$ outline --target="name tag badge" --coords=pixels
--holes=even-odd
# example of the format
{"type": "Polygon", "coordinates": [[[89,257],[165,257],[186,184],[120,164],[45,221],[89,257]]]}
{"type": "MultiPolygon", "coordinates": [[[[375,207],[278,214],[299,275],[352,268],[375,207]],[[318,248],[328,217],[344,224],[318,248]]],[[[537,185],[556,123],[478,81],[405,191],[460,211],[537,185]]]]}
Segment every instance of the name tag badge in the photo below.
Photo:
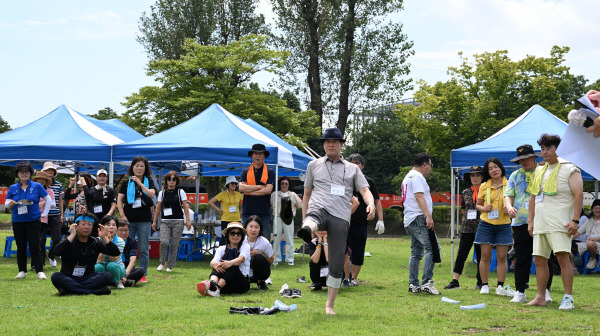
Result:
{"type": "Polygon", "coordinates": [[[27,206],[20,206],[17,208],[18,214],[19,215],[23,215],[28,214],[28,210],[27,206]]]}
{"type": "Polygon", "coordinates": [[[331,194],[334,195],[343,196],[345,193],[345,187],[341,185],[331,185],[331,194]]]}
{"type": "Polygon", "coordinates": [[[236,206],[229,206],[229,211],[230,213],[234,213],[238,211],[237,210],[236,206]]]}
{"type": "Polygon", "coordinates": [[[141,198],[136,198],[133,203],[132,208],[140,208],[142,206],[141,202],[141,198]]]}
{"type": "Polygon", "coordinates": [[[472,209],[467,211],[467,219],[470,220],[476,219],[477,214],[477,210],[472,209]]]}
{"type": "Polygon", "coordinates": [[[163,211],[164,216],[171,216],[173,214],[172,209],[173,208],[164,208],[163,211]]]}
{"type": "Polygon", "coordinates": [[[488,219],[498,219],[499,217],[499,210],[493,210],[489,212],[488,213],[488,219]]]}
{"type": "Polygon", "coordinates": [[[101,213],[103,211],[102,206],[103,205],[95,205],[94,208],[94,213],[101,213]]]}
{"type": "Polygon", "coordinates": [[[535,203],[538,203],[543,202],[544,194],[541,190],[540,192],[537,196],[536,194],[535,201],[535,203]]]}
{"type": "Polygon", "coordinates": [[[72,276],[80,277],[84,275],[85,273],[85,269],[87,268],[80,266],[75,266],[73,272],[72,276]]]}
{"type": "Polygon", "coordinates": [[[329,272],[328,271],[328,267],[322,267],[320,270],[320,277],[327,277],[329,272]]]}

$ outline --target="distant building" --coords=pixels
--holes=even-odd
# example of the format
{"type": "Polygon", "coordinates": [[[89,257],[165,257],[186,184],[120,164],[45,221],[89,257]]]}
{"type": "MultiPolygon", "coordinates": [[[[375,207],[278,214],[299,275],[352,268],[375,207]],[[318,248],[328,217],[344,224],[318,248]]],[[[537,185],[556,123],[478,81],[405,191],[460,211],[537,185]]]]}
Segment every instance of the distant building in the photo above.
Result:
{"type": "Polygon", "coordinates": [[[357,113],[351,113],[351,126],[354,132],[359,131],[364,124],[377,122],[381,118],[382,118],[390,112],[392,112],[397,104],[410,105],[418,106],[421,104],[413,98],[406,98],[394,103],[386,104],[374,107],[373,109],[357,113]]]}

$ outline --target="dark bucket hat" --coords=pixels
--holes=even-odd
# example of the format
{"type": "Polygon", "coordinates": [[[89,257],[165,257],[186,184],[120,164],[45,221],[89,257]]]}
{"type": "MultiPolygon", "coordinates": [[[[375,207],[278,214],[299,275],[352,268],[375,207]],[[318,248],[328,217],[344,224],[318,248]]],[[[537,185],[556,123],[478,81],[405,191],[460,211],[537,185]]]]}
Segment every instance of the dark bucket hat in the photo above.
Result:
{"type": "Polygon", "coordinates": [[[265,145],[258,143],[260,144],[255,144],[253,145],[251,150],[248,152],[248,156],[250,156],[251,157],[253,152],[261,153],[261,152],[265,153],[265,158],[267,158],[268,157],[270,153],[266,149],[265,145]]]}
{"type": "Polygon", "coordinates": [[[341,131],[337,128],[327,128],[323,134],[322,138],[318,140],[322,143],[326,140],[340,140],[343,144],[346,140],[343,137],[341,131]]]}
{"type": "Polygon", "coordinates": [[[539,153],[535,153],[532,146],[528,144],[524,144],[526,145],[519,146],[516,151],[518,156],[510,160],[510,162],[517,163],[519,160],[527,158],[534,156],[537,157],[541,155],[539,153]]]}

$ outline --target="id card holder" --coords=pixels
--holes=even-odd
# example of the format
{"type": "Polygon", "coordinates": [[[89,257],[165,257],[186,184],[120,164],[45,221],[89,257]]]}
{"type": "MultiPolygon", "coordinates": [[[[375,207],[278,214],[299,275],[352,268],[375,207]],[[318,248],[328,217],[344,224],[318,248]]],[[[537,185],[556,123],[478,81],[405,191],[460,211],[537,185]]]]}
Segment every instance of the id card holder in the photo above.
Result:
{"type": "Polygon", "coordinates": [[[102,205],[94,205],[94,209],[93,207],[94,213],[102,213],[103,209],[102,210],[102,205]]]}
{"type": "Polygon", "coordinates": [[[28,209],[26,205],[22,205],[17,208],[18,215],[23,215],[28,214],[28,209]]]}
{"type": "Polygon", "coordinates": [[[164,208],[163,211],[164,216],[171,216],[173,214],[172,209],[173,208],[164,208]]]}
{"type": "Polygon", "coordinates": [[[536,194],[535,201],[536,205],[538,203],[543,202],[544,194],[541,190],[540,192],[537,196],[536,194]]]}
{"type": "Polygon", "coordinates": [[[132,208],[140,208],[142,206],[141,202],[141,198],[135,198],[133,205],[132,203],[132,208]]]}
{"type": "Polygon", "coordinates": [[[331,187],[331,193],[332,195],[343,196],[345,192],[345,187],[341,185],[332,184],[331,187]]]}
{"type": "Polygon", "coordinates": [[[73,272],[72,276],[80,277],[84,275],[85,273],[86,268],[81,266],[75,266],[73,272]]]}
{"type": "Polygon", "coordinates": [[[237,210],[236,206],[229,206],[229,211],[230,213],[234,213],[238,211],[237,210]]]}
{"type": "Polygon", "coordinates": [[[499,210],[493,210],[489,212],[488,213],[488,219],[498,219],[499,217],[499,210]]]}
{"type": "Polygon", "coordinates": [[[320,277],[327,277],[329,273],[328,268],[329,267],[322,267],[320,270],[320,277]]]}
{"type": "Polygon", "coordinates": [[[476,219],[477,214],[477,210],[471,209],[469,210],[467,210],[467,218],[468,220],[472,220],[476,219]]]}

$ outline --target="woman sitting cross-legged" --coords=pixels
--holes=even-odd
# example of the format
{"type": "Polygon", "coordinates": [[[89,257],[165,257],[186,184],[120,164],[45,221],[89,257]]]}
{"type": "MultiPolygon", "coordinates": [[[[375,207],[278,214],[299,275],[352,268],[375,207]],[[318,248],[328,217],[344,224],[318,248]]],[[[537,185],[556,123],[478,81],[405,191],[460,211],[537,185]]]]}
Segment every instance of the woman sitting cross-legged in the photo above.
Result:
{"type": "Polygon", "coordinates": [[[248,243],[243,241],[247,233],[241,223],[237,222],[233,222],[228,224],[227,228],[223,232],[223,238],[226,244],[218,248],[210,265],[213,269],[210,275],[210,279],[201,282],[197,284],[197,289],[200,294],[217,297],[221,293],[225,294],[232,293],[236,293],[240,294],[245,293],[249,290],[249,279],[248,279],[250,264],[250,248],[248,243]]]}
{"type": "Polygon", "coordinates": [[[261,290],[268,290],[265,280],[269,278],[271,272],[270,265],[274,259],[273,248],[269,241],[263,236],[262,229],[262,219],[254,214],[246,219],[244,225],[247,231],[247,236],[244,242],[248,244],[250,248],[250,254],[251,258],[249,274],[251,283],[257,283],[258,289],[261,290]]]}
{"type": "Polygon", "coordinates": [[[107,238],[114,243],[118,247],[120,254],[117,256],[111,256],[100,253],[97,259],[97,263],[95,266],[95,271],[99,273],[107,271],[111,274],[111,283],[118,289],[123,289],[124,285],[120,280],[126,276],[126,270],[121,255],[123,252],[125,245],[125,241],[117,235],[117,222],[116,218],[110,215],[107,215],[100,220],[100,224],[104,225],[104,226],[107,231],[107,238]]]}

